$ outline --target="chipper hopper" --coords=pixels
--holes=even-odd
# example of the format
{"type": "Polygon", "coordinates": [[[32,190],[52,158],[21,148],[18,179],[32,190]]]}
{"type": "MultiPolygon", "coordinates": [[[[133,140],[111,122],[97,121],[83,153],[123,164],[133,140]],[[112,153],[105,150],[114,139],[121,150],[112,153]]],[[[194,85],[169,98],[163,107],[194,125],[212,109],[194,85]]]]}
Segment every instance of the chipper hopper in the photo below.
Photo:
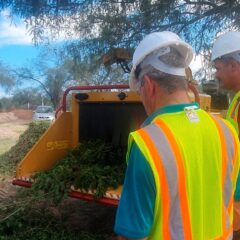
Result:
{"type": "MultiPolygon", "coordinates": [[[[56,119],[53,123],[17,166],[16,173],[16,177],[13,181],[13,184],[28,187],[34,184],[32,178],[37,172],[49,170],[66,155],[69,150],[74,148],[83,141],[98,138],[115,145],[120,146],[126,146],[128,141],[128,136],[129,132],[133,131],[139,127],[146,117],[146,114],[137,94],[130,91],[128,85],[104,85],[102,86],[85,86],[71,87],[66,90],[63,96],[61,107],[56,111],[56,119]],[[67,112],[67,95],[71,92],[70,110],[67,112]]],[[[121,186],[113,190],[108,190],[102,198],[96,200],[93,195],[92,191],[84,189],[76,189],[73,185],[69,191],[69,196],[90,201],[94,200],[104,204],[117,205],[121,194],[121,186]]],[[[200,100],[200,104],[203,109],[209,110],[211,98],[207,95],[199,95],[195,92],[191,97],[192,101],[200,100]]]]}

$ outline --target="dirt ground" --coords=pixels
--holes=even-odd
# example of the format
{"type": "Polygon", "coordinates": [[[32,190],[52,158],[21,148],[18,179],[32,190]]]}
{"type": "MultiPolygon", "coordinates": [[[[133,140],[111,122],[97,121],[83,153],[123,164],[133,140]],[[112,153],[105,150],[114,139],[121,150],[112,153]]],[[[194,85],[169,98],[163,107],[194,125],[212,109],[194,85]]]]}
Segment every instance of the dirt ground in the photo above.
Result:
{"type": "Polygon", "coordinates": [[[20,126],[25,126],[32,121],[33,110],[17,109],[13,109],[12,111],[4,112],[0,112],[0,140],[6,137],[11,138],[11,137],[14,138],[18,137],[21,132],[21,127],[19,131],[16,131],[16,127],[20,126]]]}
{"type": "Polygon", "coordinates": [[[0,113],[0,123],[11,122],[17,121],[18,122],[30,122],[32,120],[33,112],[32,110],[20,109],[12,109],[11,111],[1,112],[0,113]]]}
{"type": "Polygon", "coordinates": [[[4,153],[6,151],[10,149],[10,147],[14,145],[17,141],[21,133],[23,133],[27,128],[28,124],[32,121],[32,117],[33,113],[32,110],[18,109],[13,109],[13,110],[5,112],[0,112],[0,155],[4,153]]]}
{"type": "MultiPolygon", "coordinates": [[[[32,114],[33,114],[32,110],[18,109],[13,109],[13,110],[5,112],[0,112],[0,155],[9,150],[17,141],[20,135],[21,134],[27,129],[28,125],[32,120],[32,114]]],[[[1,176],[0,177],[0,200],[7,197],[14,195],[15,191],[15,187],[11,184],[12,178],[13,177],[1,176]]]]}

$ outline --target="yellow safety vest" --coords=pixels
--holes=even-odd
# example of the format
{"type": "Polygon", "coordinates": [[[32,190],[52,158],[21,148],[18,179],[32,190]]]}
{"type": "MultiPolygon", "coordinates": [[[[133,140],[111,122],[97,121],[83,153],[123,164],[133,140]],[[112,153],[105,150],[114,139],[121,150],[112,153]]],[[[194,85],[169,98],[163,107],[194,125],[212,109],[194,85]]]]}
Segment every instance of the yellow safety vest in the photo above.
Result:
{"type": "Polygon", "coordinates": [[[147,238],[153,240],[184,239],[188,240],[231,239],[232,235],[233,194],[235,187],[239,164],[237,153],[238,143],[236,133],[225,124],[223,120],[213,118],[202,110],[195,110],[198,116],[200,121],[190,123],[184,112],[164,114],[156,117],[151,124],[137,131],[131,133],[129,139],[129,150],[133,141],[135,141],[151,167],[154,176],[156,188],[156,198],[154,212],[154,220],[150,236],[147,238]]]}
{"type": "Polygon", "coordinates": [[[240,91],[237,93],[236,93],[232,101],[231,102],[226,115],[226,120],[227,120],[233,125],[239,135],[239,130],[237,118],[238,118],[238,113],[240,101],[240,91]]]}

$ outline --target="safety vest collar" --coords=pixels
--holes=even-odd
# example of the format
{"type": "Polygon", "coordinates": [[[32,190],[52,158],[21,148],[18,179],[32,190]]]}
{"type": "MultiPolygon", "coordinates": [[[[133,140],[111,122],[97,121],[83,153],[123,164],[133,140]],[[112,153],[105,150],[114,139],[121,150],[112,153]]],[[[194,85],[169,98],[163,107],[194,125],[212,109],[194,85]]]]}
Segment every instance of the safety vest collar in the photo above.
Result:
{"type": "Polygon", "coordinates": [[[199,108],[199,104],[197,103],[191,103],[187,104],[178,104],[168,105],[160,108],[154,112],[150,115],[149,115],[147,119],[143,122],[142,127],[144,127],[148,125],[153,122],[154,119],[159,115],[165,114],[168,113],[173,113],[183,111],[185,107],[193,106],[197,106],[195,107],[199,108]]]}

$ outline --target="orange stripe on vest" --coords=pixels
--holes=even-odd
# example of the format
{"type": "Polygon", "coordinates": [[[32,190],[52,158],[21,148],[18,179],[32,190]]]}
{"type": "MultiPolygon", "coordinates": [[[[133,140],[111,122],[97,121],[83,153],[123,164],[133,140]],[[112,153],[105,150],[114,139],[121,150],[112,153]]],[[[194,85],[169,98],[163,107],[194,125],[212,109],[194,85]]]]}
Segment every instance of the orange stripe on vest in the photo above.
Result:
{"type": "Polygon", "coordinates": [[[168,188],[166,175],[162,164],[162,161],[154,144],[148,134],[144,129],[141,129],[138,131],[144,142],[145,142],[149,149],[153,158],[154,163],[158,172],[160,187],[162,201],[164,202],[164,207],[162,207],[162,223],[163,239],[167,239],[165,240],[171,239],[170,237],[169,222],[169,218],[170,200],[168,188]]]}

